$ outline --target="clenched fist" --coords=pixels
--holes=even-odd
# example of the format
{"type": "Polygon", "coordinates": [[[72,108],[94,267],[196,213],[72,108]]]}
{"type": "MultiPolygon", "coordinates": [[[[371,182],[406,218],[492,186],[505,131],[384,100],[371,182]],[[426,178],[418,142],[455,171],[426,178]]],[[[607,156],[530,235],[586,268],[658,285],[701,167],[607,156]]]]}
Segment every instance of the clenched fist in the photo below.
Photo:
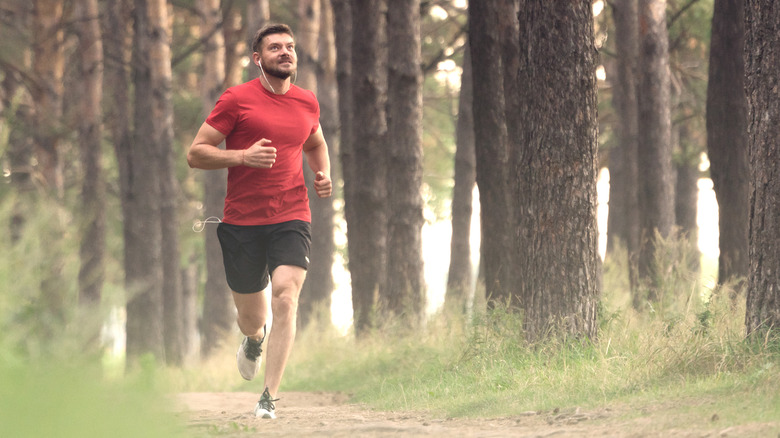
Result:
{"type": "Polygon", "coordinates": [[[253,144],[243,152],[242,164],[249,167],[260,168],[271,168],[275,162],[277,153],[277,149],[267,145],[271,144],[271,140],[265,139],[261,139],[253,144]]]}
{"type": "Polygon", "coordinates": [[[324,172],[320,171],[315,173],[314,187],[317,194],[321,198],[325,198],[331,196],[332,192],[332,182],[329,176],[327,176],[324,172]]]}

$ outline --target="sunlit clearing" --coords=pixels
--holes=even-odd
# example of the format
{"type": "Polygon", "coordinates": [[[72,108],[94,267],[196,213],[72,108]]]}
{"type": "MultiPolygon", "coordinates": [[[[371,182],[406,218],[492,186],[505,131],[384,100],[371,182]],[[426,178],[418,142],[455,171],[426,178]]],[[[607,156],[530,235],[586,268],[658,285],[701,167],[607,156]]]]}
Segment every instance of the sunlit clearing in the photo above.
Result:
{"type": "Polygon", "coordinates": [[[242,67],[246,67],[251,63],[251,59],[247,56],[245,56],[241,58],[241,63],[242,67]]]}
{"type": "Polygon", "coordinates": [[[442,83],[447,82],[452,87],[460,87],[460,78],[462,71],[452,59],[448,59],[438,63],[437,67],[437,71],[435,74],[435,78],[442,83]]]}
{"type": "Polygon", "coordinates": [[[706,152],[702,152],[700,156],[699,171],[704,172],[706,172],[710,167],[710,162],[709,160],[706,152]]]}
{"type": "Polygon", "coordinates": [[[599,16],[602,11],[603,11],[605,6],[604,1],[600,0],[598,0],[593,2],[592,9],[593,7],[593,13],[594,17],[595,17],[599,16]]]}
{"type": "Polygon", "coordinates": [[[431,16],[435,19],[440,20],[444,20],[448,18],[448,13],[444,9],[437,5],[434,5],[429,12],[431,16]]]}
{"type": "Polygon", "coordinates": [[[453,3],[453,5],[457,8],[462,9],[466,9],[467,5],[467,0],[455,0],[453,3]]]}
{"type": "Polygon", "coordinates": [[[606,79],[606,73],[605,69],[603,65],[601,65],[597,67],[596,72],[596,78],[601,81],[607,80],[606,79]]]}

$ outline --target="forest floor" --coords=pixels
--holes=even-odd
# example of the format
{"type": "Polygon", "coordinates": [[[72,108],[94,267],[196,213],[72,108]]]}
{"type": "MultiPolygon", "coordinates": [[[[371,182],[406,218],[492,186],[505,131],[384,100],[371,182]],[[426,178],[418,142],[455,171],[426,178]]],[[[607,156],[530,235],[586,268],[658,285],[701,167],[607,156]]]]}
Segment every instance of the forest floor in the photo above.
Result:
{"type": "Polygon", "coordinates": [[[780,438],[780,419],[774,422],[733,425],[723,424],[716,411],[706,418],[686,413],[691,403],[712,403],[705,399],[671,402],[650,406],[619,405],[590,411],[577,408],[558,409],[548,412],[527,412],[512,417],[488,419],[470,418],[443,418],[420,412],[384,412],[371,410],[357,404],[350,403],[348,395],[336,393],[283,392],[276,404],[277,420],[255,419],[252,410],[259,396],[249,392],[199,392],[177,394],[177,410],[194,436],[247,437],[396,437],[400,436],[453,437],[746,437],[780,438]]]}

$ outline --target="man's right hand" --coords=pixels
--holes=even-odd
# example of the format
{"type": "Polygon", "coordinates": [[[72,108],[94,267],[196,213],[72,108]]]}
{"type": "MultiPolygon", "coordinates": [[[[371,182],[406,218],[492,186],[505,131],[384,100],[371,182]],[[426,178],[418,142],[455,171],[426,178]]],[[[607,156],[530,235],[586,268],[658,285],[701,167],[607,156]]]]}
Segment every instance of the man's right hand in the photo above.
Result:
{"type": "Polygon", "coordinates": [[[277,149],[266,145],[271,144],[271,140],[265,139],[261,139],[242,152],[243,156],[242,164],[249,167],[260,168],[271,168],[275,162],[276,158],[277,149]]]}

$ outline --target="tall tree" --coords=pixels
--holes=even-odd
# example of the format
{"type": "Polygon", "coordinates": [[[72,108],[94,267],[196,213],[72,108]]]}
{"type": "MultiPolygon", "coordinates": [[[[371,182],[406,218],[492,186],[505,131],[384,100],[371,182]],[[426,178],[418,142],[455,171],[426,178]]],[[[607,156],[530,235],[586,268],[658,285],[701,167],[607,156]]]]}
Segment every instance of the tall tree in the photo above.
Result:
{"type": "Polygon", "coordinates": [[[79,63],[79,94],[81,98],[79,110],[80,116],[78,129],[79,135],[79,146],[83,171],[81,208],[82,236],[80,247],[81,266],[79,273],[79,302],[93,306],[100,302],[105,274],[105,236],[106,232],[105,203],[106,190],[101,161],[102,134],[103,60],[103,52],[97,0],[79,0],[75,6],[75,17],[77,21],[79,63]]]}
{"type": "MultiPolygon", "coordinates": [[[[48,204],[55,209],[61,208],[60,201],[64,198],[63,167],[60,154],[63,113],[64,76],[64,33],[63,29],[64,9],[63,0],[36,0],[33,4],[33,32],[32,63],[34,83],[31,94],[34,106],[32,135],[34,143],[38,174],[45,190],[45,195],[56,202],[48,204]]],[[[39,266],[43,266],[40,285],[42,310],[48,312],[48,317],[39,319],[47,330],[57,330],[66,323],[67,309],[67,301],[65,291],[62,287],[65,251],[62,247],[60,238],[64,231],[64,223],[59,220],[61,216],[54,214],[39,236],[43,257],[38,260],[39,266]]],[[[53,331],[45,335],[54,335],[53,331]]]]}
{"type": "MultiPolygon", "coordinates": [[[[204,286],[201,349],[201,357],[207,357],[220,348],[234,324],[235,314],[231,294],[226,281],[221,249],[216,233],[210,229],[205,235],[206,281],[204,286]]],[[[220,0],[199,0],[198,4],[201,20],[201,33],[210,36],[205,42],[202,56],[203,72],[201,79],[201,99],[204,120],[224,89],[225,77],[225,43],[223,33],[218,31],[221,20],[220,0]]],[[[222,217],[223,204],[226,195],[227,169],[220,169],[202,172],[204,196],[204,217],[222,217]]],[[[224,148],[224,143],[219,146],[224,148]]]]}
{"type": "MultiPolygon", "coordinates": [[[[320,198],[310,195],[309,202],[312,215],[312,230],[311,261],[301,295],[299,306],[299,325],[304,326],[314,319],[318,310],[329,311],[329,297],[333,290],[332,268],[333,264],[333,198],[320,198]]],[[[299,60],[298,72],[296,78],[296,84],[319,95],[317,74],[319,67],[319,38],[321,34],[321,16],[322,6],[320,0],[298,0],[298,28],[296,32],[296,50],[299,60]]],[[[313,187],[314,175],[308,166],[304,166],[304,176],[308,187],[313,187]]],[[[329,321],[329,313],[322,317],[329,321]]],[[[321,108],[321,116],[324,114],[321,108]]]]}
{"type": "Polygon", "coordinates": [[[386,72],[384,54],[381,48],[385,32],[385,4],[383,0],[351,1],[352,20],[352,52],[351,57],[352,107],[361,109],[353,115],[351,139],[353,156],[349,163],[354,167],[348,171],[344,169],[344,178],[355,178],[350,183],[352,196],[346,199],[349,254],[349,266],[352,282],[352,297],[356,335],[364,335],[371,325],[384,276],[386,254],[386,204],[384,141],[387,129],[385,112],[386,96],[386,72]]]}
{"type": "MultiPolygon", "coordinates": [[[[356,223],[355,212],[355,186],[356,182],[355,173],[355,160],[353,136],[355,130],[353,126],[354,101],[352,83],[352,32],[353,34],[351,0],[330,0],[333,11],[333,18],[334,40],[336,55],[336,79],[338,90],[337,100],[339,123],[339,145],[338,156],[343,184],[344,214],[347,223],[356,223]]],[[[366,317],[360,321],[362,331],[368,327],[368,318],[366,317]]],[[[353,311],[356,304],[364,305],[361,300],[356,301],[353,293],[353,311]]],[[[359,312],[354,319],[354,327],[357,327],[359,312]]],[[[347,233],[349,237],[350,232],[348,227],[347,233]]],[[[334,189],[338,186],[334,183],[334,189]]]]}
{"type": "MultiPolygon", "coordinates": [[[[269,0],[246,0],[246,40],[248,45],[251,44],[256,32],[266,24],[270,19],[270,7],[269,0]]],[[[259,69],[250,68],[248,73],[251,78],[257,77],[259,73],[259,69]]]]}
{"type": "Polygon", "coordinates": [[[133,12],[134,33],[133,37],[132,78],[135,93],[134,126],[131,143],[124,145],[127,149],[120,152],[119,160],[127,160],[127,179],[122,181],[126,184],[122,189],[122,198],[124,217],[125,267],[126,287],[128,298],[126,309],[127,317],[126,330],[127,334],[126,349],[128,359],[132,360],[145,353],[150,353],[160,360],[164,360],[163,290],[162,247],[162,228],[160,224],[160,167],[154,164],[161,159],[157,137],[159,133],[155,119],[155,98],[152,94],[163,91],[154,87],[152,74],[153,44],[154,23],[150,18],[155,0],[135,0],[133,12]]]}
{"type": "Polygon", "coordinates": [[[33,137],[35,142],[36,156],[43,181],[49,191],[59,197],[63,195],[62,163],[59,155],[60,133],[63,108],[64,40],[63,21],[63,0],[35,0],[33,4],[33,70],[36,83],[32,90],[36,109],[34,113],[35,129],[33,137]]]}
{"type": "Polygon", "coordinates": [[[610,179],[607,254],[608,258],[616,246],[616,241],[622,242],[627,251],[629,283],[632,291],[632,303],[635,308],[639,308],[641,300],[637,290],[637,255],[639,247],[639,220],[637,195],[638,153],[637,141],[638,137],[637,67],[638,57],[638,0],[618,0],[611,3],[615,23],[616,79],[612,93],[612,103],[617,117],[615,146],[609,150],[609,171],[610,179]]]}
{"type": "MultiPolygon", "coordinates": [[[[225,88],[240,84],[243,80],[243,74],[245,70],[241,64],[241,59],[245,55],[251,41],[245,41],[244,36],[249,31],[245,29],[246,25],[242,20],[242,11],[234,1],[225,1],[221,2],[222,16],[222,28],[225,44],[225,88]]],[[[257,21],[257,17],[251,17],[253,22],[257,21]]],[[[247,7],[255,4],[250,2],[247,7]]],[[[262,13],[262,9],[255,10],[262,13]]],[[[251,11],[255,11],[253,7],[251,11]]]]}
{"type": "Polygon", "coordinates": [[[450,311],[465,312],[470,306],[473,279],[471,257],[470,235],[472,214],[473,190],[476,182],[474,121],[473,116],[473,86],[470,50],[466,46],[463,57],[461,83],[455,139],[456,143],[454,174],[454,184],[452,198],[452,232],[447,287],[445,297],[445,305],[450,311]]]}
{"type": "Polygon", "coordinates": [[[420,327],[424,318],[425,302],[425,284],[423,272],[422,246],[423,202],[421,193],[422,181],[422,78],[421,65],[420,0],[395,1],[388,11],[387,24],[389,45],[388,58],[393,61],[388,63],[388,89],[393,91],[388,96],[388,131],[392,133],[392,145],[387,148],[387,177],[386,182],[388,199],[387,238],[387,262],[386,291],[389,311],[414,327],[420,327]]]}
{"type": "MultiPolygon", "coordinates": [[[[331,295],[334,289],[333,265],[335,258],[335,249],[334,230],[336,213],[332,198],[322,198],[310,196],[310,206],[312,213],[312,263],[307,274],[307,279],[303,286],[299,306],[299,322],[303,327],[319,316],[323,325],[329,323],[330,319],[331,295]],[[323,314],[315,315],[319,311],[323,314]]],[[[338,122],[336,71],[336,51],[334,37],[334,21],[332,8],[330,0],[320,0],[320,20],[318,40],[319,44],[316,67],[317,96],[320,104],[320,123],[327,141],[331,163],[331,178],[336,181],[338,172],[338,122]]],[[[314,178],[308,167],[305,174],[307,178],[314,178]]]]}
{"type": "Polygon", "coordinates": [[[599,296],[599,259],[597,250],[596,199],[597,155],[597,106],[595,72],[596,58],[591,1],[561,2],[529,0],[520,2],[520,45],[523,49],[519,69],[520,95],[507,97],[519,99],[521,110],[522,148],[511,151],[511,165],[517,180],[512,193],[517,200],[517,226],[515,283],[521,292],[526,336],[529,340],[538,340],[558,330],[563,334],[595,339],[597,332],[596,312],[599,296]]]}
{"type": "MultiPolygon", "coordinates": [[[[686,250],[690,255],[687,259],[687,268],[692,272],[697,272],[700,267],[700,252],[698,248],[698,225],[697,221],[698,209],[698,182],[700,174],[699,166],[701,151],[701,145],[697,144],[691,133],[692,117],[688,116],[677,122],[673,123],[672,134],[672,147],[675,152],[673,161],[674,171],[674,205],[675,229],[685,244],[686,250]]],[[[684,113],[689,112],[689,108],[681,108],[684,113]]]]}
{"type": "Polygon", "coordinates": [[[747,103],[744,91],[744,63],[743,54],[745,34],[744,15],[744,0],[715,0],[713,13],[710,49],[706,118],[708,156],[710,163],[710,173],[718,203],[719,223],[719,245],[718,280],[720,284],[736,279],[746,279],[748,275],[748,244],[749,178],[747,143],[747,103]]]}
{"type": "Polygon", "coordinates": [[[657,298],[657,288],[660,272],[655,271],[656,243],[656,233],[664,239],[671,234],[674,223],[674,201],[671,138],[671,98],[668,45],[668,34],[666,22],[666,0],[639,0],[640,25],[638,101],[639,108],[638,145],[638,162],[643,164],[639,167],[638,182],[638,209],[640,217],[640,244],[638,262],[639,279],[648,285],[648,299],[654,302],[657,298]]]}
{"type": "Polygon", "coordinates": [[[2,113],[4,120],[14,122],[6,124],[8,135],[8,148],[6,152],[11,173],[10,182],[17,195],[9,225],[11,243],[17,243],[20,239],[31,208],[29,201],[30,195],[35,189],[32,163],[34,144],[32,140],[33,124],[33,110],[34,104],[29,90],[33,84],[28,73],[31,69],[31,49],[28,36],[31,28],[32,5],[25,2],[13,2],[5,12],[8,16],[10,26],[2,27],[0,36],[9,48],[17,49],[8,51],[6,55],[8,61],[1,66],[4,73],[2,84],[2,113]]]}
{"type": "Polygon", "coordinates": [[[780,156],[780,102],[778,98],[777,85],[780,78],[780,7],[773,0],[747,0],[744,5],[746,30],[745,51],[746,88],[748,107],[748,141],[750,169],[749,248],[750,262],[747,297],[746,326],[748,335],[756,335],[764,338],[771,331],[773,338],[780,335],[780,252],[780,178],[777,171],[778,156],[780,156]]]}
{"type": "Polygon", "coordinates": [[[152,91],[151,111],[153,118],[151,139],[157,152],[160,190],[160,197],[161,251],[163,271],[163,310],[166,359],[169,364],[181,365],[185,355],[183,348],[190,343],[185,341],[183,337],[193,335],[182,330],[182,295],[179,241],[178,233],[179,227],[178,210],[180,202],[180,193],[175,171],[176,156],[173,145],[173,118],[171,58],[170,54],[171,34],[169,23],[167,0],[147,0],[149,15],[149,35],[150,75],[152,91]]]}
{"type": "Polygon", "coordinates": [[[490,303],[507,303],[511,295],[510,271],[515,267],[510,259],[509,236],[510,221],[508,180],[507,125],[505,119],[504,83],[501,59],[502,48],[497,27],[498,11],[491,2],[471,1],[468,8],[469,20],[469,43],[473,71],[473,93],[480,98],[474,100],[473,112],[475,132],[476,176],[480,199],[481,241],[481,268],[484,272],[485,292],[490,303]]]}

